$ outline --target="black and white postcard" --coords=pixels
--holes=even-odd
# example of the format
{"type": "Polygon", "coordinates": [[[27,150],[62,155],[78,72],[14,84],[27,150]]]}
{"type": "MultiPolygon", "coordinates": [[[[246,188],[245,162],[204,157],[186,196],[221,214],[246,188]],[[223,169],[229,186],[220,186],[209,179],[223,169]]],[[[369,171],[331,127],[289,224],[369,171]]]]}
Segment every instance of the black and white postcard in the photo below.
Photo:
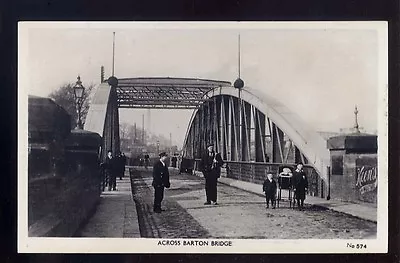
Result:
{"type": "Polygon", "coordinates": [[[364,253],[385,253],[388,246],[388,30],[386,22],[81,22],[18,22],[18,251],[46,253],[364,253]]]}

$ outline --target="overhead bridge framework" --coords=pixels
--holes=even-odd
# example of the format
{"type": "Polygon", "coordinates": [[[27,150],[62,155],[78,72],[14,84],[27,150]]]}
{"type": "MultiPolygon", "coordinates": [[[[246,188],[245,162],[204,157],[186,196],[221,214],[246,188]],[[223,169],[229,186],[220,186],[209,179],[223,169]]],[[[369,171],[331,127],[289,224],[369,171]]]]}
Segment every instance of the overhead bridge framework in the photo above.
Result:
{"type": "Polygon", "coordinates": [[[124,78],[114,82],[104,82],[99,85],[94,95],[86,120],[85,129],[96,132],[103,136],[103,147],[100,155],[105,158],[106,150],[110,149],[115,152],[119,152],[119,121],[118,108],[187,109],[193,109],[193,114],[188,126],[183,146],[184,157],[192,158],[199,158],[207,143],[213,143],[226,161],[290,163],[301,161],[313,166],[323,180],[327,180],[326,168],[329,164],[329,152],[326,146],[326,141],[283,104],[265,94],[247,87],[240,91],[234,88],[230,82],[203,79],[181,78],[124,78]]]}
{"type": "Polygon", "coordinates": [[[117,100],[119,108],[149,108],[172,109],[197,109],[202,103],[208,99],[205,95],[212,89],[219,87],[231,86],[231,82],[210,80],[198,79],[168,78],[127,78],[118,80],[117,93],[118,98],[117,100]]]}

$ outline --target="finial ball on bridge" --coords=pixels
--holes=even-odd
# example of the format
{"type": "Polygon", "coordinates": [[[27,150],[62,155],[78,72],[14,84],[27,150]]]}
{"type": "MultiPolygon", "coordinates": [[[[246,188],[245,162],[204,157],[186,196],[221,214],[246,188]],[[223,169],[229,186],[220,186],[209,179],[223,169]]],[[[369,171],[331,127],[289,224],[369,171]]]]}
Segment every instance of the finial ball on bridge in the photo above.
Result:
{"type": "Polygon", "coordinates": [[[114,86],[113,87],[118,85],[118,79],[116,77],[112,76],[108,78],[108,81],[107,81],[110,86],[114,86]]]}
{"type": "Polygon", "coordinates": [[[244,82],[241,78],[237,78],[239,79],[236,79],[234,83],[234,87],[238,89],[242,89],[244,86],[244,82]]]}

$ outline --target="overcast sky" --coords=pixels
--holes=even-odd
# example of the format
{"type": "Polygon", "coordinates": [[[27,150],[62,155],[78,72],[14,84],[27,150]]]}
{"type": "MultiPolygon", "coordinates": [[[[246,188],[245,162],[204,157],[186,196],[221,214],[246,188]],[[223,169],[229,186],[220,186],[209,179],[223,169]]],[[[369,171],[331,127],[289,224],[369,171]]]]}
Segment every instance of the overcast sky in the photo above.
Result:
{"type": "MultiPolygon", "coordinates": [[[[79,73],[84,85],[100,83],[100,66],[104,64],[107,78],[111,74],[112,60],[112,31],[116,32],[115,74],[118,78],[165,76],[202,78],[233,81],[237,78],[237,34],[241,34],[242,65],[241,75],[246,85],[259,90],[283,102],[317,131],[337,131],[341,128],[351,128],[354,123],[354,106],[358,105],[360,126],[369,131],[375,131],[377,127],[378,88],[384,88],[386,84],[378,83],[379,37],[376,27],[364,26],[357,29],[324,24],[298,29],[295,24],[258,26],[245,26],[230,24],[229,28],[216,24],[199,24],[189,27],[186,23],[162,25],[152,24],[120,24],[104,23],[88,24],[58,23],[55,28],[55,24],[27,24],[20,28],[20,55],[24,58],[22,75],[29,84],[29,94],[45,96],[65,83],[75,82],[79,73]]],[[[181,144],[185,134],[191,111],[163,110],[151,110],[151,130],[156,133],[163,133],[168,138],[171,131],[173,141],[181,144]]],[[[120,110],[120,122],[135,123],[141,125],[143,110],[120,110]]]]}

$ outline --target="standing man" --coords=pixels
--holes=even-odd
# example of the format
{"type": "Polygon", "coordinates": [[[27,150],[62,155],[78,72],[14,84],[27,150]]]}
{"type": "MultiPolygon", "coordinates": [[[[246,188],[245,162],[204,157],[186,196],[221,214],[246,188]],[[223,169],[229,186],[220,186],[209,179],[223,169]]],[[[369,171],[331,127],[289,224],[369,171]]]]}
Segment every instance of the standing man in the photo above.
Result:
{"type": "Polygon", "coordinates": [[[182,170],[182,158],[181,154],[178,154],[177,159],[177,165],[179,173],[177,174],[181,174],[182,170]]]}
{"type": "Polygon", "coordinates": [[[115,191],[116,189],[116,174],[118,170],[118,164],[115,157],[112,155],[112,151],[110,150],[109,149],[107,153],[106,164],[106,169],[108,180],[108,190],[111,191],[111,190],[115,191]]]}
{"type": "Polygon", "coordinates": [[[209,205],[211,204],[218,205],[217,200],[217,180],[220,176],[221,167],[224,163],[219,153],[214,152],[213,144],[209,144],[207,147],[207,152],[203,155],[201,160],[200,167],[205,179],[206,203],[205,201],[204,205],[209,205]]]}
{"type": "Polygon", "coordinates": [[[152,186],[153,186],[155,190],[154,199],[154,204],[153,211],[156,213],[161,213],[162,209],[161,208],[161,203],[163,199],[164,195],[164,187],[168,188],[170,187],[169,174],[168,168],[166,164],[167,154],[163,152],[159,154],[160,158],[160,160],[155,163],[153,167],[153,179],[152,186]]]}
{"type": "Polygon", "coordinates": [[[124,178],[125,166],[126,162],[126,158],[125,154],[120,152],[118,159],[119,163],[119,176],[121,181],[122,179],[123,176],[124,178]]]}
{"type": "Polygon", "coordinates": [[[119,177],[121,181],[122,180],[121,175],[121,171],[122,167],[121,169],[122,163],[121,152],[117,152],[119,153],[114,156],[115,160],[116,168],[116,177],[119,177]]]}
{"type": "Polygon", "coordinates": [[[295,199],[297,200],[297,206],[302,210],[304,205],[304,201],[306,196],[306,192],[308,189],[308,182],[307,177],[303,169],[303,164],[298,162],[296,170],[293,173],[293,178],[292,176],[293,183],[293,187],[295,195],[295,199]]]}
{"type": "Polygon", "coordinates": [[[172,167],[176,168],[177,166],[177,158],[175,153],[173,157],[172,155],[171,162],[171,167],[172,167]]]}
{"type": "Polygon", "coordinates": [[[144,157],[144,165],[146,169],[147,169],[150,162],[149,161],[149,156],[147,153],[144,157]]]}

